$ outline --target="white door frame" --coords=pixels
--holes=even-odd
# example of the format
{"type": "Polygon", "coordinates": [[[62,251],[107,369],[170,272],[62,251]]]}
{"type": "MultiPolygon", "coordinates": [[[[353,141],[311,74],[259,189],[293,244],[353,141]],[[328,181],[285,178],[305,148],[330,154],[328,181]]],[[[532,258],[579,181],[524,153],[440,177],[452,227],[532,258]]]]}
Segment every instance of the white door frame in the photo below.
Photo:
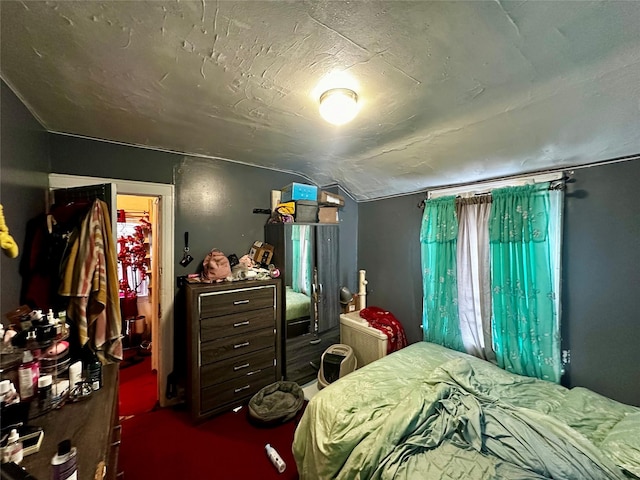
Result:
{"type": "Polygon", "coordinates": [[[166,397],[165,393],[167,389],[167,376],[173,370],[174,358],[174,334],[173,303],[175,295],[174,280],[174,185],[116,179],[60,174],[49,174],[49,189],[69,188],[107,183],[115,184],[117,193],[122,194],[161,197],[161,238],[160,291],[161,317],[159,321],[159,335],[160,339],[157,377],[159,406],[167,406],[169,402],[166,397]]]}

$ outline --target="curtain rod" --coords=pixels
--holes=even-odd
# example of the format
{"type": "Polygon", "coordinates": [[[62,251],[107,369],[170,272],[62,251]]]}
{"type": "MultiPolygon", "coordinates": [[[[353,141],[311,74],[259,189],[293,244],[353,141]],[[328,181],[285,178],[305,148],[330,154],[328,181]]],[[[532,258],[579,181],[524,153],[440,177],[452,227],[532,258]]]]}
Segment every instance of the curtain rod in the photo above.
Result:
{"type": "Polygon", "coordinates": [[[441,197],[447,195],[470,195],[476,193],[484,193],[497,188],[525,184],[531,184],[556,181],[563,178],[568,174],[564,171],[556,171],[554,172],[545,172],[507,177],[498,179],[474,182],[447,187],[427,190],[426,195],[427,199],[441,197]]]}
{"type": "MultiPolygon", "coordinates": [[[[521,180],[534,180],[534,183],[540,183],[549,182],[548,191],[561,190],[565,189],[565,184],[574,182],[573,176],[573,171],[563,172],[551,172],[546,174],[530,175],[524,175],[516,177],[507,177],[502,179],[461,185],[457,185],[450,190],[458,190],[463,189],[467,186],[470,187],[469,190],[460,192],[456,194],[456,198],[476,198],[491,195],[491,191],[475,192],[471,192],[471,187],[476,187],[481,188],[485,187],[491,190],[505,187],[510,185],[495,185],[500,183],[521,180]],[[548,179],[549,175],[557,174],[562,173],[562,176],[555,178],[548,179]],[[535,182],[536,177],[545,179],[535,182]],[[461,195],[467,193],[471,194],[467,197],[461,195]],[[495,186],[491,187],[493,183],[495,186]]],[[[425,207],[426,202],[429,198],[430,191],[427,191],[427,197],[419,202],[417,207],[421,209],[425,207]]],[[[438,191],[447,190],[443,188],[438,191]]]]}
{"type": "Polygon", "coordinates": [[[451,188],[478,185],[484,183],[495,182],[505,180],[514,180],[539,175],[568,172],[571,176],[574,170],[589,168],[633,160],[640,160],[640,153],[630,155],[622,156],[600,161],[578,165],[574,165],[545,170],[535,171],[519,175],[495,177],[478,182],[469,182],[457,184],[452,184],[424,189],[425,193],[451,188]]]}

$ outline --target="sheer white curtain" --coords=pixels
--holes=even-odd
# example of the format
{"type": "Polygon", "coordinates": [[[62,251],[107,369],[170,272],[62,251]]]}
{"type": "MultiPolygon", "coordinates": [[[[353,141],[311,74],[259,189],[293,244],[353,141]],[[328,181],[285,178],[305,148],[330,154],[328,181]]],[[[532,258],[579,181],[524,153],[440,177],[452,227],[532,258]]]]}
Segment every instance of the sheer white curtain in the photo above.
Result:
{"type": "Polygon", "coordinates": [[[475,356],[489,360],[495,360],[491,338],[491,300],[490,277],[490,257],[488,229],[488,222],[491,210],[491,198],[489,194],[484,196],[458,199],[456,206],[459,226],[457,248],[457,268],[459,317],[463,343],[466,351],[475,356]]]}

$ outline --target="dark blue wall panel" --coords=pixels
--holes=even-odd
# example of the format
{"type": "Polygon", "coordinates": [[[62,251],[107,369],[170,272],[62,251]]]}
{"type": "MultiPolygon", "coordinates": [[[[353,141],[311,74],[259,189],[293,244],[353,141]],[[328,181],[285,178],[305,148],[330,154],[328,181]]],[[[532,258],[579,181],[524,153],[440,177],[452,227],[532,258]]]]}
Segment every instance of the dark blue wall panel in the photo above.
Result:
{"type": "Polygon", "coordinates": [[[19,262],[24,251],[25,229],[28,220],[45,211],[45,192],[48,184],[49,158],[49,150],[48,135],[33,116],[4,82],[0,80],[1,90],[0,133],[0,198],[9,231],[20,247],[20,257],[12,259],[0,253],[0,315],[5,313],[19,306],[21,278],[19,274],[19,262]]]}
{"type": "Polygon", "coordinates": [[[568,184],[565,207],[563,266],[563,348],[570,349],[571,357],[566,383],[572,386],[581,385],[623,402],[640,406],[640,201],[638,197],[638,182],[640,178],[640,160],[636,160],[576,170],[574,183],[568,184]]]}
{"type": "Polygon", "coordinates": [[[419,236],[422,210],[416,206],[424,198],[424,194],[415,194],[376,201],[360,203],[358,211],[359,220],[358,243],[358,267],[367,271],[367,306],[374,305],[389,310],[403,323],[409,343],[422,340],[421,320],[422,304],[422,289],[419,236]]]}

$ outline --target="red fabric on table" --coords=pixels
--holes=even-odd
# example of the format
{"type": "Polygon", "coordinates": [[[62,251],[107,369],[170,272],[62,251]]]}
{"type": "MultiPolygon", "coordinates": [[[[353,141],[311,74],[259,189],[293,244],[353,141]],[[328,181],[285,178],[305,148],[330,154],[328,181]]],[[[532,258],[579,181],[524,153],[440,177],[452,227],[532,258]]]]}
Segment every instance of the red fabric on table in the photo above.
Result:
{"type": "Polygon", "coordinates": [[[370,326],[375,328],[386,334],[388,338],[387,349],[387,353],[391,353],[407,346],[407,341],[404,329],[402,325],[391,312],[385,310],[379,307],[372,306],[360,310],[360,316],[369,322],[370,326]]]}

